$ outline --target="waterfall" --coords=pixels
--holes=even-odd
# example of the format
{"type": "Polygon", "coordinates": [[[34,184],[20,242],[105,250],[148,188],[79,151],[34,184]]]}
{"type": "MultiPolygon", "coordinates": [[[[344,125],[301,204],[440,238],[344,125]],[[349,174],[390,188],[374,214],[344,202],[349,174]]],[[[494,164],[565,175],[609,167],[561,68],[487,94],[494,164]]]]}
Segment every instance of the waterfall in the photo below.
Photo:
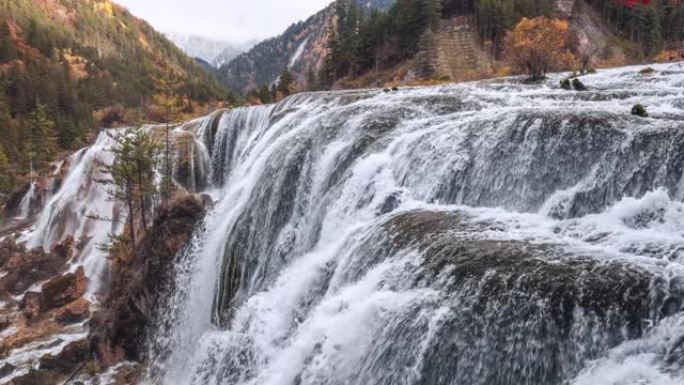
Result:
{"type": "Polygon", "coordinates": [[[507,79],[386,92],[367,90],[295,95],[276,105],[234,109],[207,117],[197,134],[211,156],[208,191],[218,202],[177,262],[175,290],[170,292],[151,341],[148,382],[156,384],[576,384],[671,384],[684,382],[684,319],[681,307],[684,287],[684,205],[681,201],[684,160],[684,66],[655,64],[656,76],[640,76],[637,66],[604,71],[582,79],[591,88],[585,92],[562,91],[557,85],[561,74],[540,85],[526,85],[507,79]],[[643,120],[628,113],[636,102],[646,105],[651,117],[643,120]]]}
{"type": "MultiPolygon", "coordinates": [[[[639,75],[640,67],[616,68],[581,78],[590,89],[580,92],[561,90],[557,73],[541,84],[526,84],[512,78],[386,92],[367,90],[296,94],[277,104],[218,111],[174,128],[174,180],[186,190],[210,195],[216,203],[198,227],[191,242],[175,259],[175,281],[165,296],[149,340],[148,367],[143,383],[165,385],[449,384],[454,385],[670,385],[684,382],[684,63],[653,65],[654,75],[639,75]],[[650,118],[631,116],[630,110],[637,102],[646,106],[650,118]]],[[[79,242],[79,254],[71,264],[86,267],[92,294],[107,286],[108,258],[97,246],[121,231],[125,213],[97,183],[100,162],[111,162],[111,138],[103,132],[94,145],[69,157],[65,177],[25,236],[30,246],[48,248],[70,235],[79,242]],[[109,217],[115,221],[96,221],[93,216],[109,217]]]]}
{"type": "Polygon", "coordinates": [[[35,182],[31,182],[29,189],[22,199],[19,204],[19,215],[16,217],[19,219],[28,219],[30,215],[31,204],[34,199],[36,191],[36,187],[35,182]]]}

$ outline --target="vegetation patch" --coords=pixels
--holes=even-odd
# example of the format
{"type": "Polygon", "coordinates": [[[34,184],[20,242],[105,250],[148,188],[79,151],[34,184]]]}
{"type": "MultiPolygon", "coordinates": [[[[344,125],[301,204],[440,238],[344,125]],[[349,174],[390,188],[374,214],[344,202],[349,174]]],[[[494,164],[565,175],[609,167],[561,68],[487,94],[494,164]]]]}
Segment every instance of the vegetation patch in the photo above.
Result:
{"type": "Polygon", "coordinates": [[[645,107],[641,104],[635,104],[631,110],[631,114],[637,116],[645,118],[649,116],[649,115],[645,107]]]}

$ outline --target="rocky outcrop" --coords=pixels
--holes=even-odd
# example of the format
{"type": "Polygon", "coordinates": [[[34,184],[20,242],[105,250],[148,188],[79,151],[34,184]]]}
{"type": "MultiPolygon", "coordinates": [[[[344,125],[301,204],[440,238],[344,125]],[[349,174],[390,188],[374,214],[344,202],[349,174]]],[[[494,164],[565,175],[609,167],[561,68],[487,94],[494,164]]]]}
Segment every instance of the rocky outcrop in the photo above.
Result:
{"type": "Polygon", "coordinates": [[[27,250],[25,245],[17,244],[13,237],[6,237],[0,245],[0,270],[5,271],[5,275],[0,278],[0,295],[18,295],[23,293],[35,284],[59,276],[72,256],[73,239],[69,238],[60,245],[55,246],[55,252],[48,253],[41,248],[27,250]]]}
{"type": "Polygon", "coordinates": [[[46,282],[42,287],[41,291],[43,298],[43,303],[45,308],[50,309],[59,308],[77,300],[83,296],[87,288],[87,280],[83,266],[79,267],[75,273],[69,273],[46,282]]]}
{"type": "Polygon", "coordinates": [[[205,211],[201,197],[194,195],[182,195],[174,198],[166,208],[162,210],[149,231],[140,242],[135,254],[132,258],[114,258],[117,262],[114,267],[112,285],[109,296],[104,303],[101,310],[96,313],[91,321],[91,346],[98,360],[105,366],[112,366],[124,360],[137,361],[141,359],[148,325],[158,308],[159,295],[171,281],[171,271],[174,258],[188,243],[192,236],[195,225],[203,218],[205,211]]]}
{"type": "Polygon", "coordinates": [[[47,370],[66,375],[70,374],[81,365],[88,360],[90,356],[89,343],[86,339],[69,343],[59,354],[55,355],[47,354],[40,359],[39,366],[40,370],[47,370]]]}
{"type": "Polygon", "coordinates": [[[436,73],[440,76],[446,77],[453,81],[462,80],[469,80],[481,77],[491,72],[491,59],[484,51],[481,46],[475,25],[471,25],[466,18],[456,18],[449,20],[443,20],[441,27],[436,36],[437,47],[436,68],[436,73]]]}

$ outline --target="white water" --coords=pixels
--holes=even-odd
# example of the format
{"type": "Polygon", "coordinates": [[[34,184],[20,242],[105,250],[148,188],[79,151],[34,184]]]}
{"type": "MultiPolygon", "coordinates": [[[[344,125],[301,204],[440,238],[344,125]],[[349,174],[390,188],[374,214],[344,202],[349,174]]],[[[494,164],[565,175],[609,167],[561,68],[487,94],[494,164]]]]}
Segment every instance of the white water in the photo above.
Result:
{"type": "Polygon", "coordinates": [[[309,38],[306,38],[298,47],[293,55],[290,60],[288,66],[288,68],[292,68],[300,59],[309,41],[309,38]]]}
{"type": "Polygon", "coordinates": [[[27,219],[30,214],[30,206],[33,199],[34,199],[36,186],[34,181],[30,185],[29,189],[26,194],[22,199],[19,205],[19,212],[18,219],[27,219]]]}
{"type": "MultiPolygon", "coordinates": [[[[662,352],[650,343],[673,318],[652,318],[643,339],[629,341],[628,334],[613,334],[592,310],[576,310],[571,333],[552,356],[542,348],[549,343],[536,334],[537,327],[549,327],[542,318],[518,319],[517,325],[502,324],[504,303],[481,314],[462,313],[472,297],[450,291],[449,269],[428,285],[413,283],[424,272],[423,255],[415,248],[396,249],[378,260],[376,246],[388,221],[419,209],[437,213],[465,212],[472,224],[448,234],[470,240],[520,241],[532,245],[555,244],[563,250],[559,265],[572,256],[629,267],[670,283],[670,290],[681,290],[684,241],[684,205],[671,197],[680,196],[682,131],[684,119],[684,68],[677,64],[656,66],[658,74],[647,79],[638,75],[638,67],[611,70],[582,78],[592,90],[585,93],[565,92],[556,87],[560,74],[543,86],[521,86],[508,80],[406,90],[397,93],[351,92],[294,96],[279,105],[235,110],[221,116],[212,151],[217,205],[178,264],[178,289],[167,302],[172,312],[162,319],[152,349],[151,382],[166,384],[452,384],[545,383],[644,383],[664,385],[684,381],[682,373],[667,363],[662,352]],[[455,325],[470,317],[480,322],[461,325],[492,336],[460,347],[455,325]],[[435,361],[450,354],[464,355],[459,371],[435,361]],[[640,119],[628,115],[632,104],[645,103],[652,118],[640,119]],[[629,344],[643,347],[644,353],[627,353],[624,359],[613,358],[613,349],[627,351],[629,344]],[[501,346],[503,352],[488,352],[507,331],[511,341],[501,346]],[[222,270],[233,261],[236,270],[222,270]],[[502,353],[501,361],[488,361],[502,353]]],[[[684,335],[682,327],[670,327],[671,335],[684,335]]]]}
{"type": "MultiPolygon", "coordinates": [[[[684,69],[681,64],[655,65],[655,76],[638,76],[639,66],[608,70],[582,78],[590,90],[582,93],[559,90],[557,74],[542,86],[521,85],[510,79],[403,90],[398,92],[360,91],[296,95],[279,104],[217,113],[184,128],[195,132],[190,190],[207,191],[219,201],[197,232],[190,248],[178,257],[176,291],[170,293],[151,342],[149,383],[170,385],[203,384],[590,384],[594,383],[667,385],[684,382],[682,354],[675,342],[682,336],[681,303],[684,281],[684,190],[684,69]],[[515,259],[494,263],[483,260],[484,272],[479,277],[479,265],[464,267],[453,261],[432,272],[433,260],[459,254],[456,247],[444,255],[429,250],[447,239],[467,248],[479,262],[479,249],[515,247],[515,259]],[[577,299],[573,311],[559,310],[554,298],[576,288],[564,298],[577,299]],[[635,102],[644,104],[652,116],[646,120],[628,114],[635,102]],[[630,298],[643,296],[642,302],[622,304],[611,290],[630,298]],[[420,218],[435,218],[441,224],[421,227],[420,218]],[[407,220],[408,229],[396,224],[417,212],[428,214],[407,220]],[[404,244],[402,240],[424,234],[429,237],[404,244]],[[460,270],[472,271],[468,279],[457,279],[460,270]],[[497,292],[497,285],[519,285],[497,292]],[[570,278],[575,286],[561,286],[570,278]]],[[[88,166],[105,145],[101,138],[95,146],[74,156],[67,179],[42,214],[30,241],[47,247],[67,234],[100,236],[116,230],[82,220],[84,212],[97,206],[102,216],[116,210],[89,181],[88,166]]],[[[80,257],[93,275],[106,270],[105,257],[92,249],[80,257]]]]}

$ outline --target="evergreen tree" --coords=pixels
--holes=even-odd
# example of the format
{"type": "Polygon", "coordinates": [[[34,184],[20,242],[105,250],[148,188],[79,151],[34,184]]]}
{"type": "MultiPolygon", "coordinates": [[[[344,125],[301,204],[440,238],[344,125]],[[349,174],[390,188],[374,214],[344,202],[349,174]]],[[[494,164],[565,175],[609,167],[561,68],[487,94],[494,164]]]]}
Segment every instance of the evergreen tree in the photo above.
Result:
{"type": "Polygon", "coordinates": [[[164,161],[164,178],[161,192],[163,205],[166,205],[171,195],[173,187],[172,174],[172,147],[170,130],[172,121],[178,118],[182,108],[182,100],[177,91],[180,87],[182,80],[174,71],[167,71],[157,81],[157,93],[153,97],[155,105],[161,108],[164,114],[163,120],[166,125],[165,130],[164,161]]]}
{"type": "Polygon", "coordinates": [[[318,80],[314,69],[312,65],[311,67],[308,68],[307,73],[307,83],[306,87],[308,91],[317,91],[318,89],[318,80]]]}
{"type": "Polygon", "coordinates": [[[292,93],[292,89],[294,85],[295,80],[291,72],[288,68],[284,68],[281,73],[278,80],[277,87],[277,92],[283,96],[288,96],[292,93]]]}
{"type": "Polygon", "coordinates": [[[8,194],[12,191],[13,187],[13,181],[11,169],[8,158],[6,155],[2,146],[0,146],[0,196],[8,194]]]}
{"type": "Polygon", "coordinates": [[[419,42],[419,51],[415,59],[415,68],[418,76],[423,79],[432,79],[436,74],[437,43],[435,34],[432,29],[427,29],[422,35],[419,42]]]}
{"type": "Polygon", "coordinates": [[[0,21],[0,62],[7,62],[11,61],[16,60],[18,56],[16,48],[9,29],[9,25],[5,21],[0,21]]]}
{"type": "Polygon", "coordinates": [[[264,103],[270,103],[273,101],[271,96],[271,92],[268,86],[266,85],[262,85],[257,91],[257,96],[263,104],[264,103]]]}
{"type": "Polygon", "coordinates": [[[143,131],[130,129],[123,132],[107,132],[116,144],[109,150],[114,156],[112,164],[100,164],[101,172],[107,176],[95,181],[107,187],[107,192],[112,200],[124,203],[128,214],[127,223],[128,237],[127,242],[132,249],[136,244],[137,235],[141,232],[145,232],[148,224],[147,217],[150,208],[150,204],[156,193],[154,182],[154,160],[157,148],[151,138],[143,131]]]}
{"type": "Polygon", "coordinates": [[[51,118],[47,106],[39,101],[37,101],[34,109],[26,122],[27,132],[26,151],[26,155],[28,162],[34,169],[38,168],[42,168],[51,160],[53,151],[52,139],[50,135],[55,126],[55,122],[51,118]]]}

